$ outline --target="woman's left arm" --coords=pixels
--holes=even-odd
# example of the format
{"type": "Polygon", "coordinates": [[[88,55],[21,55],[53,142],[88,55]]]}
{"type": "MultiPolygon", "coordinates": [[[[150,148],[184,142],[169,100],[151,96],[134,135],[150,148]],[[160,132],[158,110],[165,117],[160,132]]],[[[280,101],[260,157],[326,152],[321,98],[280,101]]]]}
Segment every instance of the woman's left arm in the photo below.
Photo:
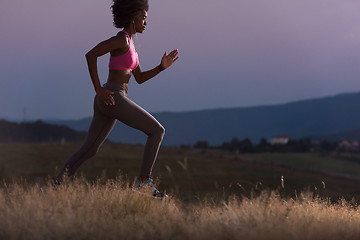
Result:
{"type": "Polygon", "coordinates": [[[142,73],[141,68],[139,64],[137,68],[133,70],[133,74],[135,79],[137,83],[141,84],[152,78],[158,74],[172,65],[179,57],[180,56],[177,56],[179,52],[177,49],[175,49],[167,55],[167,54],[166,50],[165,53],[162,58],[161,61],[160,65],[150,70],[143,72],[142,73]]]}

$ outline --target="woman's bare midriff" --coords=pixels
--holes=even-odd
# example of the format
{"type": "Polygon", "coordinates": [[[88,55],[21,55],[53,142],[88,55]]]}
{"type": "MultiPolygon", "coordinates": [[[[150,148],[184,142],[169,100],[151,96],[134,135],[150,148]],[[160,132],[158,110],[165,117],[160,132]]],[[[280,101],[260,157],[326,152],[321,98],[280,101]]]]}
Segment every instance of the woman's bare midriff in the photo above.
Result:
{"type": "Polygon", "coordinates": [[[108,81],[119,83],[128,83],[130,78],[132,74],[133,73],[129,70],[109,70],[108,81]]]}

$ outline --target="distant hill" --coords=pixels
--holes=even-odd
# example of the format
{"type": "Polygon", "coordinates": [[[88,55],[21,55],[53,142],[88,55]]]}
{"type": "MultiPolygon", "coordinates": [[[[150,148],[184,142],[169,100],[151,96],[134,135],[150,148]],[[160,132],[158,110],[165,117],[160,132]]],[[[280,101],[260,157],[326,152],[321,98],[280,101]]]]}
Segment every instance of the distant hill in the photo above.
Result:
{"type": "MultiPolygon", "coordinates": [[[[360,93],[348,93],[334,96],[293,102],[285,104],[267,106],[204,110],[200,111],[176,112],[165,112],[153,113],[156,118],[163,124],[166,129],[164,141],[165,145],[193,144],[200,140],[204,140],[213,145],[219,145],[224,141],[228,141],[235,137],[239,139],[249,138],[254,142],[259,141],[262,137],[269,138],[279,134],[285,134],[295,138],[299,138],[311,136],[323,136],[360,129],[360,93]]],[[[109,137],[113,141],[127,143],[144,143],[146,139],[145,135],[138,131],[130,128],[123,124],[117,123],[109,137]]],[[[87,130],[90,124],[91,118],[87,118],[75,121],[50,121],[51,123],[65,125],[78,130],[87,130]]]]}
{"type": "Polygon", "coordinates": [[[68,141],[76,141],[83,140],[86,136],[86,132],[79,132],[72,129],[66,126],[61,126],[45,123],[41,121],[20,123],[11,122],[4,120],[0,120],[0,142],[38,142],[59,141],[63,140],[68,141]]]}

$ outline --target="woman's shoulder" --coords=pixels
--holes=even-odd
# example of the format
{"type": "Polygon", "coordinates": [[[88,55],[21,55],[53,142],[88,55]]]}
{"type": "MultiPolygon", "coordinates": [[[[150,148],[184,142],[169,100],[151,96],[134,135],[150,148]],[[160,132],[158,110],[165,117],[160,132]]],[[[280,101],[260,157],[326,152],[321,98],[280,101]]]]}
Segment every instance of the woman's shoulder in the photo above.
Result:
{"type": "Polygon", "coordinates": [[[123,39],[127,39],[127,33],[123,31],[121,31],[117,33],[114,37],[120,38],[123,39]]]}
{"type": "Polygon", "coordinates": [[[125,32],[122,31],[118,32],[115,36],[111,37],[116,41],[119,41],[124,44],[128,44],[128,40],[127,35],[125,32]]]}
{"type": "Polygon", "coordinates": [[[129,44],[126,34],[122,32],[117,33],[115,36],[113,36],[109,39],[108,40],[109,43],[114,44],[120,47],[124,47],[128,45],[129,44]]]}

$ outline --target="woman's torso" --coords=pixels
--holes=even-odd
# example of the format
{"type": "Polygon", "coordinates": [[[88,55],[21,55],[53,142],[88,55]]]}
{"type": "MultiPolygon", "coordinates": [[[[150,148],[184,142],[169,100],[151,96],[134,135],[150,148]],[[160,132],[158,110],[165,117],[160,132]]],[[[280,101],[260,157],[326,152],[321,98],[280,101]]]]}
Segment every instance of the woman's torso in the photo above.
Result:
{"type": "Polygon", "coordinates": [[[132,74],[132,69],[129,68],[133,68],[136,68],[138,63],[137,55],[133,44],[129,36],[126,32],[122,31],[117,34],[119,35],[122,34],[122,37],[126,37],[128,44],[123,48],[116,49],[110,52],[111,57],[109,64],[109,70],[108,81],[112,82],[121,83],[128,83],[130,78],[132,74]],[[132,67],[128,68],[130,67],[118,66],[123,69],[116,69],[116,64],[118,64],[125,65],[123,64],[125,63],[121,61],[125,61],[129,60],[125,57],[130,54],[136,54],[135,58],[135,60],[132,61],[137,61],[132,67]]]}
{"type": "Polygon", "coordinates": [[[108,81],[112,82],[121,83],[128,83],[131,76],[132,72],[128,70],[109,70],[108,79],[108,81]]]}

